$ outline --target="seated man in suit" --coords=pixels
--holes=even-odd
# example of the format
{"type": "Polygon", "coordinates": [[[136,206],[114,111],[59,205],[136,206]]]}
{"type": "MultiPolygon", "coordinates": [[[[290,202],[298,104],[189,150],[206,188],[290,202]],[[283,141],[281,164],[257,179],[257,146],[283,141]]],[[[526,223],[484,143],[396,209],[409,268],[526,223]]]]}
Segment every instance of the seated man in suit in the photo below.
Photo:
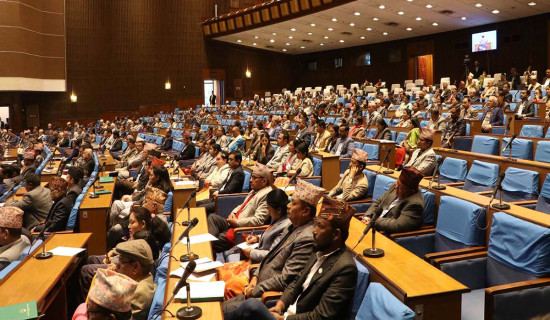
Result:
{"type": "Polygon", "coordinates": [[[0,271],[2,270],[12,262],[20,259],[22,253],[30,248],[30,241],[26,236],[22,236],[21,234],[23,222],[23,212],[21,209],[13,207],[5,207],[0,208],[0,271]]]}
{"type": "Polygon", "coordinates": [[[298,275],[313,252],[313,241],[312,232],[315,224],[316,206],[325,190],[299,179],[291,201],[289,205],[288,217],[292,224],[284,231],[281,239],[277,245],[271,249],[254,273],[244,293],[223,303],[224,312],[233,311],[247,298],[261,298],[262,294],[268,291],[283,291],[298,275]]]}
{"type": "Polygon", "coordinates": [[[298,123],[298,130],[296,134],[296,139],[297,139],[305,143],[309,148],[309,146],[311,142],[311,134],[307,126],[307,118],[301,118],[298,123]]]}
{"type": "Polygon", "coordinates": [[[330,133],[326,128],[326,124],[324,120],[317,120],[316,136],[313,143],[311,147],[311,150],[316,151],[324,151],[330,139],[330,133]]]}
{"type": "Polygon", "coordinates": [[[355,148],[354,142],[352,138],[348,136],[349,131],[349,127],[347,125],[339,126],[339,137],[330,152],[331,153],[340,156],[340,158],[351,158],[352,155],[355,148]]]}
{"type": "Polygon", "coordinates": [[[234,228],[238,227],[259,226],[265,224],[269,216],[267,208],[266,196],[272,189],[271,185],[272,175],[270,169],[263,165],[257,164],[251,176],[250,183],[251,190],[242,204],[236,207],[226,219],[216,214],[210,214],[208,217],[208,229],[210,233],[219,239],[219,240],[212,243],[212,247],[215,252],[222,252],[233,247],[234,235],[234,228]]]}
{"type": "Polygon", "coordinates": [[[127,147],[122,154],[118,155],[113,155],[112,153],[113,158],[117,160],[117,165],[116,163],[115,167],[119,168],[127,161],[138,153],[136,146],[135,137],[131,136],[126,137],[127,147]]]}
{"type": "Polygon", "coordinates": [[[491,128],[494,126],[502,126],[504,121],[504,114],[502,109],[497,107],[497,96],[490,96],[486,104],[487,105],[484,111],[481,119],[482,121],[482,132],[487,133],[491,132],[491,128]]]}
{"type": "Polygon", "coordinates": [[[408,162],[403,167],[413,167],[425,176],[432,174],[435,166],[436,155],[432,147],[433,141],[433,130],[425,128],[424,127],[418,141],[418,146],[416,150],[414,150],[408,162]]]}
{"type": "Polygon", "coordinates": [[[396,183],[393,184],[386,193],[374,201],[363,217],[362,222],[368,224],[376,210],[382,210],[382,213],[374,225],[376,230],[383,231],[387,233],[395,233],[412,231],[420,228],[423,222],[424,202],[422,194],[418,186],[423,177],[421,173],[413,168],[409,167],[403,169],[396,183]]]}
{"type": "Polygon", "coordinates": [[[67,194],[71,199],[74,204],[77,198],[82,191],[81,185],[84,177],[84,173],[81,168],[72,166],[73,167],[69,167],[66,175],[66,179],[68,183],[67,190],[67,194]]]}
{"type": "Polygon", "coordinates": [[[197,202],[197,207],[205,207],[207,214],[215,213],[215,197],[219,194],[227,194],[238,193],[242,192],[244,181],[244,174],[243,169],[241,165],[242,159],[242,155],[239,151],[235,150],[230,153],[228,157],[228,164],[230,168],[229,173],[227,177],[221,184],[218,190],[213,193],[214,198],[205,199],[197,202]]]}
{"type": "Polygon", "coordinates": [[[161,147],[160,145],[159,150],[166,151],[168,151],[172,149],[173,141],[172,135],[172,131],[171,129],[167,129],[165,132],[165,136],[162,140],[161,147]]]}
{"type": "Polygon", "coordinates": [[[95,165],[93,157],[93,150],[91,149],[85,149],[82,154],[82,160],[83,160],[80,166],[79,167],[83,170],[84,174],[84,176],[88,177],[93,173],[95,166],[95,165]]]}
{"type": "Polygon", "coordinates": [[[349,166],[338,183],[328,194],[329,197],[337,197],[345,201],[351,201],[361,199],[367,195],[368,185],[368,181],[363,171],[365,168],[368,157],[368,153],[366,151],[356,148],[353,152],[349,166]]]}
{"type": "Polygon", "coordinates": [[[534,105],[532,101],[530,100],[529,99],[529,95],[528,91],[524,89],[524,90],[521,91],[520,96],[521,101],[520,101],[516,107],[516,116],[515,114],[516,119],[521,120],[525,119],[527,117],[534,117],[535,111],[534,105]]]}
{"type": "Polygon", "coordinates": [[[35,172],[39,164],[35,160],[35,153],[31,151],[24,153],[23,160],[23,168],[21,168],[20,174],[13,177],[13,178],[4,180],[4,184],[6,185],[6,189],[12,188],[21,183],[28,174],[35,172]]]}
{"type": "Polygon", "coordinates": [[[4,204],[8,207],[12,206],[24,210],[23,227],[29,230],[45,220],[52,205],[52,201],[50,195],[50,191],[42,186],[41,185],[40,177],[34,173],[28,173],[24,179],[26,192],[20,201],[9,201],[4,204]]]}
{"type": "Polygon", "coordinates": [[[120,132],[118,131],[113,131],[112,137],[113,135],[113,141],[111,145],[108,149],[110,152],[111,153],[115,153],[117,154],[122,150],[123,144],[122,138],[120,136],[120,132]]]}
{"type": "Polygon", "coordinates": [[[288,142],[289,144],[290,138],[288,131],[283,131],[278,137],[277,143],[278,147],[273,156],[266,165],[269,168],[273,169],[277,168],[286,161],[290,154],[289,147],[288,142]]]}
{"type": "Polygon", "coordinates": [[[195,158],[196,148],[195,150],[195,145],[192,141],[190,134],[186,132],[184,135],[183,140],[185,146],[182,150],[179,155],[176,155],[175,159],[178,161],[193,159],[195,158]]]}
{"type": "Polygon", "coordinates": [[[60,138],[58,146],[60,148],[67,148],[69,147],[69,143],[70,141],[68,137],[68,133],[66,131],[64,132],[60,132],[59,135],[60,138]]]}
{"type": "Polygon", "coordinates": [[[285,289],[280,299],[273,308],[269,309],[258,299],[247,299],[234,311],[224,312],[225,320],[242,319],[325,319],[334,320],[347,318],[352,307],[358,272],[352,254],[346,249],[345,242],[349,234],[349,224],[355,210],[344,202],[325,198],[313,230],[313,248],[315,252],[309,259],[297,277],[285,289]]]}
{"type": "Polygon", "coordinates": [[[465,136],[466,134],[466,123],[464,119],[460,117],[460,106],[456,106],[450,109],[450,114],[449,116],[450,120],[447,124],[446,128],[442,134],[442,147],[447,148],[451,148],[454,137],[465,136]]]}

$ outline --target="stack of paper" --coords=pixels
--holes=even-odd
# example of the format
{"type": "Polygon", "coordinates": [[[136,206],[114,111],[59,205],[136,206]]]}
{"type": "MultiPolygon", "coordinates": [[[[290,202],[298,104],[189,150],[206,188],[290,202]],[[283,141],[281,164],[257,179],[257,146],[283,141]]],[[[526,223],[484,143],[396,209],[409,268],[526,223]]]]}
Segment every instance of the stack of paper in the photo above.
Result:
{"type": "Polygon", "coordinates": [[[254,249],[258,247],[259,245],[259,243],[251,244],[253,245],[248,245],[247,242],[244,242],[237,245],[237,247],[240,247],[238,248],[245,250],[243,249],[247,249],[249,248],[254,249]]]}
{"type": "MultiPolygon", "coordinates": [[[[224,295],[225,286],[225,282],[221,281],[216,281],[212,282],[190,282],[190,294],[191,302],[221,301],[223,301],[224,295]]],[[[176,299],[180,299],[184,302],[187,301],[187,291],[185,286],[176,294],[176,299]]]]}
{"type": "Polygon", "coordinates": [[[188,181],[179,181],[175,182],[175,185],[178,186],[195,185],[195,181],[191,181],[187,180],[188,181]]]}

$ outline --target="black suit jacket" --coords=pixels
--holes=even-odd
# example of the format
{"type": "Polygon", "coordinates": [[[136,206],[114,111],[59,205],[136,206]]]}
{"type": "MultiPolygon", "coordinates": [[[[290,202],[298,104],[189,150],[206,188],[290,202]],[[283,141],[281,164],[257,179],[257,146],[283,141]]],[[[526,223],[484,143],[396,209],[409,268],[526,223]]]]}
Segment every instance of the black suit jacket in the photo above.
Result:
{"type": "Polygon", "coordinates": [[[195,146],[193,142],[191,142],[185,146],[182,150],[179,155],[176,156],[176,160],[180,161],[181,160],[185,160],[194,159],[195,157],[195,153],[196,151],[195,146]]]}
{"type": "Polygon", "coordinates": [[[69,147],[69,139],[67,138],[63,138],[59,143],[59,147],[69,147]]]}
{"type": "MultiPolygon", "coordinates": [[[[65,230],[67,226],[68,219],[74,203],[68,195],[67,195],[62,198],[54,203],[51,208],[48,216],[49,221],[45,225],[47,231],[52,232],[65,230]]],[[[34,231],[40,231],[43,226],[40,226],[40,229],[37,225],[37,230],[34,231]]]]}
{"type": "Polygon", "coordinates": [[[242,166],[240,166],[234,170],[228,178],[222,183],[220,188],[217,194],[224,194],[241,193],[243,188],[244,180],[244,174],[242,166]]]}
{"type": "MultiPolygon", "coordinates": [[[[521,114],[526,117],[534,117],[535,113],[535,110],[533,102],[529,100],[528,99],[524,107],[521,114]]],[[[519,110],[520,106],[522,103],[523,102],[519,102],[516,106],[516,110],[519,110]]]]}
{"type": "Polygon", "coordinates": [[[351,309],[356,285],[358,272],[353,258],[350,252],[343,247],[328,257],[321,265],[318,271],[314,275],[306,289],[302,291],[302,286],[308,276],[311,269],[317,260],[317,256],[313,254],[298,277],[286,288],[280,300],[283,302],[286,308],[293,304],[299,298],[296,310],[296,315],[288,316],[287,320],[298,319],[343,319],[347,318],[351,309]]]}
{"type": "Polygon", "coordinates": [[[272,147],[270,143],[267,147],[266,154],[267,155],[263,156],[261,150],[262,146],[261,145],[257,148],[256,152],[253,156],[253,160],[265,165],[266,164],[273,158],[275,151],[273,147],[272,147]]]}
{"type": "Polygon", "coordinates": [[[89,161],[85,163],[80,166],[84,172],[85,177],[86,176],[90,176],[94,170],[95,166],[94,160],[92,159],[89,160],[89,161]]]}
{"type": "Polygon", "coordinates": [[[113,144],[111,148],[110,149],[111,152],[117,152],[121,150],[123,145],[123,143],[122,139],[118,138],[113,144]]]}
{"type": "Polygon", "coordinates": [[[173,138],[171,137],[164,137],[161,145],[159,149],[162,150],[167,151],[172,149],[173,142],[173,138]]]}

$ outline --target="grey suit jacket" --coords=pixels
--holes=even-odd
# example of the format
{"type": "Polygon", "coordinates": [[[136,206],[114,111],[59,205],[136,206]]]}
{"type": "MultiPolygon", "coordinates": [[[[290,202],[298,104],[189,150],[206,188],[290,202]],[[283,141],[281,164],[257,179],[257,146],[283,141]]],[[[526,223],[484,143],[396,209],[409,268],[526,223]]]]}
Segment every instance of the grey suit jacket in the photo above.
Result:
{"type": "Polygon", "coordinates": [[[413,167],[417,169],[422,175],[427,176],[432,174],[435,166],[436,154],[432,148],[427,149],[420,155],[420,149],[416,149],[412,154],[408,163],[403,167],[413,167]]]}
{"type": "Polygon", "coordinates": [[[289,150],[289,146],[287,143],[287,145],[278,148],[276,149],[275,153],[271,159],[266,165],[267,167],[272,168],[276,168],[283,163],[284,163],[290,154],[289,150]]]}
{"type": "Polygon", "coordinates": [[[340,144],[344,144],[342,150],[341,148],[340,158],[351,158],[352,155],[355,147],[354,142],[350,137],[347,137],[343,140],[340,138],[337,139],[336,142],[330,152],[330,153],[335,154],[336,154],[340,144]]]}
{"type": "Polygon", "coordinates": [[[263,233],[261,236],[258,247],[250,251],[250,259],[255,263],[259,263],[266,257],[270,250],[276,246],[282,238],[284,232],[288,227],[290,225],[290,221],[287,216],[280,218],[271,225],[271,228],[263,233]]]}
{"type": "MultiPolygon", "coordinates": [[[[269,216],[266,199],[267,195],[272,189],[269,185],[259,191],[246,205],[240,213],[237,221],[238,227],[259,226],[265,224],[269,216]]],[[[236,214],[242,205],[239,205],[233,209],[232,214],[236,214]]]]}
{"type": "Polygon", "coordinates": [[[21,256],[22,252],[29,249],[30,245],[30,242],[28,238],[22,235],[21,238],[7,245],[0,247],[0,271],[2,270],[12,262],[18,260],[21,256]]]}
{"type": "Polygon", "coordinates": [[[45,220],[52,205],[52,201],[50,195],[50,191],[42,186],[39,186],[34,189],[24,194],[23,198],[19,201],[10,201],[5,204],[5,206],[11,206],[20,208],[24,211],[23,224],[23,228],[31,229],[42,221],[45,220]]]}
{"type": "MultiPolygon", "coordinates": [[[[399,204],[391,208],[384,217],[378,219],[375,224],[376,230],[383,231],[390,233],[406,232],[415,230],[420,228],[423,224],[424,204],[422,193],[420,191],[402,200],[399,204]]],[[[386,210],[392,202],[397,198],[396,191],[396,183],[394,183],[385,194],[376,199],[364,215],[367,216],[371,216],[375,207],[379,206],[386,210]]]]}
{"type": "Polygon", "coordinates": [[[291,227],[289,226],[283,235],[281,242],[270,251],[256,270],[254,275],[258,277],[257,284],[253,292],[253,297],[260,297],[265,291],[283,291],[299,274],[310,257],[313,251],[313,237],[312,232],[315,224],[313,220],[290,231],[291,227]]]}
{"type": "Polygon", "coordinates": [[[317,255],[313,254],[302,270],[299,275],[285,290],[280,300],[282,301],[287,308],[297,301],[296,310],[296,315],[291,315],[286,318],[288,320],[301,319],[307,320],[316,319],[332,320],[341,319],[347,319],[351,310],[356,286],[358,272],[352,254],[344,248],[342,248],[328,256],[314,275],[304,291],[303,286],[312,268],[317,261],[317,255]]]}

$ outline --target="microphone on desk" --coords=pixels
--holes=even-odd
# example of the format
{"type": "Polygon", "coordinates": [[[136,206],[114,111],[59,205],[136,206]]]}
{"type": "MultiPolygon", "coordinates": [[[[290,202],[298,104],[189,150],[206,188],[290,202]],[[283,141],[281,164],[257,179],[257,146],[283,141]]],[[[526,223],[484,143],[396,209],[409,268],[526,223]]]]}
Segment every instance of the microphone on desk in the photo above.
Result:
{"type": "MultiPolygon", "coordinates": [[[[384,157],[381,163],[380,162],[380,167],[377,173],[383,168],[384,164],[387,160],[391,152],[391,148],[388,147],[388,148],[384,157]]],[[[382,173],[389,174],[390,174],[394,172],[394,171],[389,169],[389,165],[388,163],[388,168],[382,173]]]]}
{"type": "MultiPolygon", "coordinates": [[[[177,219],[179,215],[183,210],[183,209],[187,207],[189,209],[189,204],[192,198],[193,200],[197,194],[196,190],[195,192],[194,190],[189,196],[186,201],[182,206],[180,210],[176,216],[175,217],[173,221],[177,223],[177,219]]],[[[188,220],[183,222],[182,225],[188,225],[190,222],[190,216],[188,216],[188,220]]],[[[188,211],[189,214],[189,210],[188,211]]]]}
{"type": "Polygon", "coordinates": [[[392,125],[393,119],[394,121],[395,116],[391,116],[391,118],[390,118],[388,127],[391,127],[392,125]]]}
{"type": "Polygon", "coordinates": [[[432,189],[438,190],[442,190],[446,189],[446,186],[441,186],[440,183],[440,175],[439,170],[440,172],[440,166],[443,160],[442,158],[437,158],[436,160],[436,164],[435,168],[433,172],[432,178],[429,184],[429,188],[432,189]],[[437,174],[438,185],[432,187],[432,185],[435,179],[435,178],[437,174]]]}
{"type": "Polygon", "coordinates": [[[187,265],[185,269],[184,273],[180,280],[177,282],[176,286],[171,295],[164,306],[158,313],[155,317],[150,319],[156,319],[161,315],[163,311],[167,311],[172,317],[175,317],[171,312],[166,309],[171,302],[172,302],[176,295],[187,283],[187,279],[195,269],[196,267],[196,262],[194,261],[190,261],[187,265]]]}
{"type": "Polygon", "coordinates": [[[182,238],[187,238],[187,254],[184,254],[180,256],[180,260],[181,262],[185,262],[198,259],[198,255],[191,252],[190,249],[190,239],[189,234],[192,229],[198,224],[199,220],[196,217],[192,220],[191,220],[189,224],[185,230],[183,231],[178,240],[174,245],[175,246],[176,245],[184,239],[182,238]]]}
{"type": "Polygon", "coordinates": [[[512,117],[509,117],[507,121],[507,124],[505,130],[505,135],[507,135],[510,130],[511,123],[512,121],[512,117]]]}
{"type": "Polygon", "coordinates": [[[503,180],[505,177],[505,172],[500,172],[499,176],[489,202],[488,206],[491,206],[500,210],[505,210],[510,208],[510,205],[503,203],[502,202],[502,184],[503,180]],[[495,198],[498,191],[500,191],[499,198],[499,203],[493,204],[492,203],[495,198]]]}
{"type": "Polygon", "coordinates": [[[516,137],[516,136],[515,132],[514,135],[513,133],[510,139],[503,149],[502,148],[502,153],[504,153],[506,149],[508,149],[509,146],[510,148],[512,143],[516,137]]]}
{"type": "Polygon", "coordinates": [[[174,246],[176,245],[183,240],[183,238],[187,237],[189,236],[189,232],[197,225],[199,221],[196,217],[192,219],[189,224],[186,228],[182,233],[174,245],[174,246]]]}
{"type": "Polygon", "coordinates": [[[291,185],[293,181],[296,182],[296,180],[299,175],[302,171],[302,168],[298,168],[295,173],[284,188],[283,187],[283,191],[286,191],[286,188],[290,185],[291,185]]]}
{"type": "Polygon", "coordinates": [[[372,214],[371,219],[365,228],[357,243],[353,249],[352,250],[360,243],[371,228],[373,228],[374,224],[383,212],[383,208],[377,205],[373,211],[373,216],[372,214]]]}

